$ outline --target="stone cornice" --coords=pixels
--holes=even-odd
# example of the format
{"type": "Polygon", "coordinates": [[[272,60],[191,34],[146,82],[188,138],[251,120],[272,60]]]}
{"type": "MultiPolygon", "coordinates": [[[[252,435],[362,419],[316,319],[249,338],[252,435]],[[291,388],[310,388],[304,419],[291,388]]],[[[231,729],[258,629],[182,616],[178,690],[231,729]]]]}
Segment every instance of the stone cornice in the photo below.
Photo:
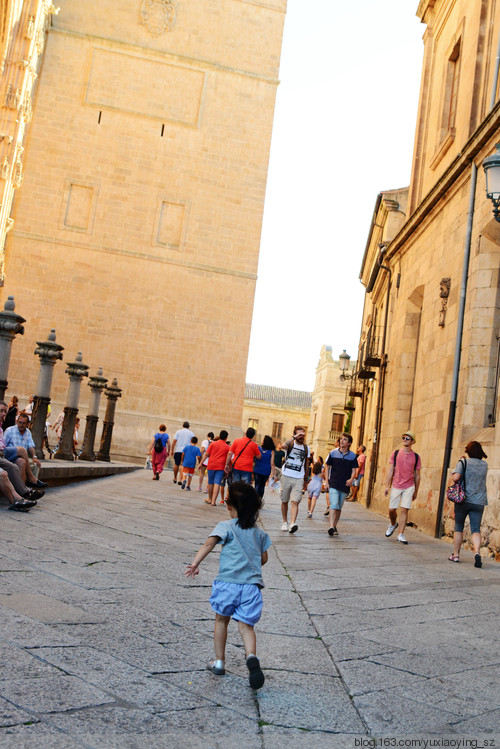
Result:
{"type": "Polygon", "coordinates": [[[51,27],[51,34],[57,34],[70,36],[102,45],[106,45],[110,48],[118,48],[138,52],[143,56],[153,59],[167,60],[174,64],[176,63],[195,67],[205,70],[213,70],[258,80],[274,86],[278,86],[280,82],[277,78],[266,76],[246,70],[231,67],[209,60],[198,58],[194,58],[170,52],[166,52],[158,49],[152,49],[141,44],[125,42],[114,38],[91,34],[82,33],[69,29],[51,27]]]}
{"type": "Polygon", "coordinates": [[[385,256],[385,262],[391,259],[421,224],[424,219],[454,185],[463,172],[467,169],[484,146],[493,138],[500,128],[500,99],[489,114],[468,140],[463,148],[419,205],[387,248],[385,256]]]}
{"type": "Polygon", "coordinates": [[[174,265],[210,273],[216,273],[243,278],[255,281],[257,278],[257,274],[243,271],[198,263],[185,260],[182,255],[178,258],[161,256],[150,253],[145,253],[126,250],[119,248],[80,242],[73,242],[61,239],[19,231],[13,231],[11,235],[36,242],[42,242],[69,247],[110,254],[139,258],[150,261],[174,265]]]}

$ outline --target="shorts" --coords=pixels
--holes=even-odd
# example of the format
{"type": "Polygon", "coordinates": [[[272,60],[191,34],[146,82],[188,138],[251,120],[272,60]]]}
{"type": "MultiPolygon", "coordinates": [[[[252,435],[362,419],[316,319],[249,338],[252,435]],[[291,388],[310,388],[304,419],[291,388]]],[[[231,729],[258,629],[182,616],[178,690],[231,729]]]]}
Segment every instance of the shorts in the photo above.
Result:
{"type": "Polygon", "coordinates": [[[232,483],[239,481],[243,481],[244,483],[251,484],[253,476],[251,471],[245,471],[233,468],[232,475],[232,483]]]}
{"type": "Polygon", "coordinates": [[[463,533],[466,516],[469,516],[471,534],[476,533],[480,533],[480,529],[482,517],[484,510],[484,505],[479,505],[465,501],[463,503],[455,504],[455,532],[463,533]]]}
{"type": "Polygon", "coordinates": [[[308,497],[311,499],[315,498],[316,499],[319,497],[320,493],[320,489],[309,492],[308,493],[308,497]]]}
{"type": "Polygon", "coordinates": [[[342,510],[343,505],[347,496],[347,492],[342,492],[330,486],[329,491],[329,496],[330,510],[342,510]]]}
{"type": "Polygon", "coordinates": [[[281,503],[287,503],[290,501],[300,503],[302,496],[302,492],[304,484],[304,478],[292,478],[288,476],[282,475],[281,482],[281,503]]]}
{"type": "Polygon", "coordinates": [[[261,617],[263,602],[261,590],[257,584],[243,584],[233,583],[215,580],[213,584],[210,602],[212,609],[221,616],[227,616],[247,624],[253,627],[258,622],[261,617]]]}
{"type": "Polygon", "coordinates": [[[211,485],[215,484],[220,485],[225,474],[224,470],[220,469],[220,470],[207,470],[208,478],[208,484],[211,485]]]}
{"type": "Polygon", "coordinates": [[[188,467],[183,465],[182,468],[183,469],[183,473],[188,474],[194,474],[195,467],[188,467]]]}
{"type": "Polygon", "coordinates": [[[17,456],[17,448],[13,446],[7,446],[4,450],[4,458],[9,461],[12,462],[16,460],[17,456]]]}
{"type": "Polygon", "coordinates": [[[352,483],[352,486],[355,487],[359,487],[362,479],[363,479],[363,475],[358,476],[360,477],[354,479],[352,483]]]}
{"type": "Polygon", "coordinates": [[[401,507],[406,509],[410,509],[415,489],[415,485],[413,485],[405,489],[398,489],[393,487],[391,490],[389,505],[389,509],[396,509],[401,506],[401,507]]]}
{"type": "Polygon", "coordinates": [[[174,456],[174,461],[176,466],[180,466],[181,464],[183,452],[175,452],[173,458],[174,456]]]}

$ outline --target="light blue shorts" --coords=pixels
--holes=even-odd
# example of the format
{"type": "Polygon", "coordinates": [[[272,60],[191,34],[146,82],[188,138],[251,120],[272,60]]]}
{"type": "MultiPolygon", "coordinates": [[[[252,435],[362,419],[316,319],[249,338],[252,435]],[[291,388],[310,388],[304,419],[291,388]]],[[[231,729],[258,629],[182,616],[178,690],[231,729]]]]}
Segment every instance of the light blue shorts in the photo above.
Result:
{"type": "Polygon", "coordinates": [[[227,616],[247,624],[253,627],[259,620],[261,616],[263,604],[261,589],[255,584],[244,584],[232,583],[215,580],[213,584],[210,602],[213,610],[221,616],[227,616]]]}
{"type": "Polygon", "coordinates": [[[347,496],[347,492],[342,492],[334,488],[330,487],[329,492],[330,510],[341,510],[347,496]]]}
{"type": "Polygon", "coordinates": [[[15,461],[17,457],[17,448],[13,446],[7,446],[4,451],[4,455],[5,459],[11,462],[15,461]]]}
{"type": "Polygon", "coordinates": [[[207,470],[208,478],[208,484],[215,484],[220,485],[224,476],[224,470],[207,470]]]}

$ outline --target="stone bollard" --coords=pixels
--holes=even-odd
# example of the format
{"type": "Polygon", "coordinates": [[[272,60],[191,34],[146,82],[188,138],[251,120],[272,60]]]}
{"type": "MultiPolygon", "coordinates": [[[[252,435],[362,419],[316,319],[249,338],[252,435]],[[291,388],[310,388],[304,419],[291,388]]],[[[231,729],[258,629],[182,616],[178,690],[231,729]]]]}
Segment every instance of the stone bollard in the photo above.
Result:
{"type": "Polygon", "coordinates": [[[24,334],[24,328],[22,324],[26,320],[15,313],[15,304],[13,296],[9,296],[0,315],[0,400],[4,399],[8,383],[7,379],[11,354],[12,342],[17,334],[24,334]]]}
{"type": "Polygon", "coordinates": [[[52,329],[49,334],[47,340],[43,342],[38,342],[34,354],[40,356],[40,369],[35,393],[32,416],[30,427],[35,445],[36,455],[38,459],[46,459],[43,450],[43,444],[52,384],[53,371],[56,361],[63,359],[62,351],[64,350],[63,346],[56,343],[56,338],[55,329],[52,329]]]}
{"type": "Polygon", "coordinates": [[[61,435],[57,450],[56,457],[60,459],[72,461],[75,459],[73,448],[74,432],[79,400],[81,382],[84,377],[88,376],[88,366],[82,363],[82,353],[78,352],[74,363],[68,363],[65,372],[69,375],[70,381],[67,398],[67,404],[64,409],[64,416],[61,435]]]}
{"type": "Polygon", "coordinates": [[[117,379],[114,378],[111,385],[106,388],[105,393],[108,399],[103,426],[100,448],[97,456],[97,460],[110,462],[110,451],[112,435],[114,423],[114,417],[117,399],[122,396],[122,391],[118,386],[117,379]]]}
{"type": "Polygon", "coordinates": [[[79,460],[85,460],[92,461],[96,460],[96,456],[94,452],[94,447],[98,418],[101,394],[105,387],[108,381],[103,375],[103,368],[99,367],[96,375],[90,377],[88,384],[91,389],[91,400],[87,417],[86,418],[86,426],[82,451],[79,456],[79,460]]]}

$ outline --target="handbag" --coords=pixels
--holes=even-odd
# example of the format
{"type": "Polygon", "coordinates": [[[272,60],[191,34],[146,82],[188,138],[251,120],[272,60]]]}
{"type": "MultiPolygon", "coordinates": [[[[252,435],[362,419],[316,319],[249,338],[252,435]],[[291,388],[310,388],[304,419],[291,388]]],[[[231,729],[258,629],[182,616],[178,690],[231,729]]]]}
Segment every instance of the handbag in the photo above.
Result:
{"type": "Polygon", "coordinates": [[[461,477],[459,481],[455,483],[448,487],[446,495],[448,500],[457,504],[464,502],[466,498],[466,483],[465,479],[466,467],[466,461],[461,459],[459,461],[463,466],[463,472],[461,477]]]}

